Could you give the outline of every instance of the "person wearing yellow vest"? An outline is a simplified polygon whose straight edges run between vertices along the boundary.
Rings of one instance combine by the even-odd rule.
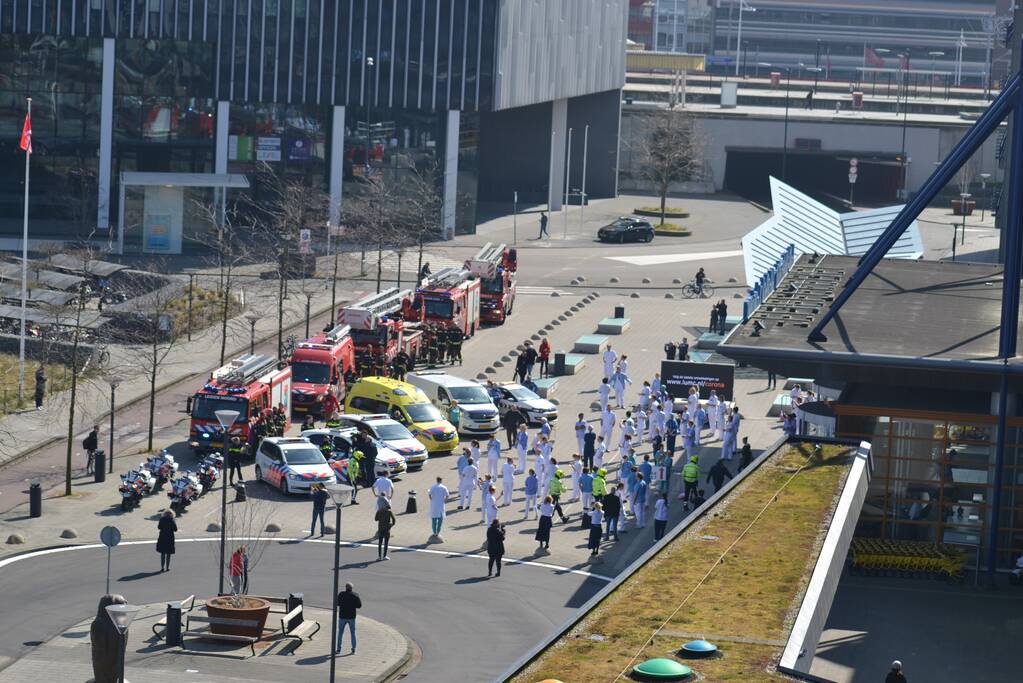
[[[698,463],[698,456],[693,455],[683,468],[682,473],[684,485],[684,493],[679,497],[686,501],[685,505],[687,510],[690,502],[696,494],[700,473],[700,469]]]
[[[606,469],[600,468],[593,477],[592,488],[593,500],[600,501],[607,491],[606,484]]]
[[[559,498],[564,493],[565,489],[562,479],[565,474],[559,469],[555,471],[554,476],[549,483],[548,489],[548,493],[551,497],[554,510],[560,517],[562,523],[566,523],[567,519],[560,505]]]
[[[352,504],[358,504],[356,500],[358,485],[361,461],[364,457],[362,451],[358,450],[354,450],[351,456],[348,460],[347,467],[347,475],[349,483],[352,487]]]

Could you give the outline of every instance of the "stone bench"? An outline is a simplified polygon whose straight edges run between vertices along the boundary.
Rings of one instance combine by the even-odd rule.
[[[741,324],[742,322],[742,315],[727,315],[725,322],[725,329],[729,330]]]
[[[553,394],[558,380],[555,378],[534,379],[533,382],[536,386],[535,392],[542,398],[549,399]],[[574,374],[574,365],[571,372],[569,370],[568,357],[566,357],[566,374]]]
[[[609,341],[607,336],[603,335],[583,335],[575,340],[573,350],[575,353],[588,354],[592,355],[601,353],[607,348]]]
[[[609,317],[603,319],[598,322],[597,333],[607,335],[619,335],[623,334],[631,328],[631,320],[628,318],[619,318]]]
[[[695,362],[702,363],[707,362],[712,355],[713,355],[713,351],[690,351],[688,355],[691,362]]]
[[[768,412],[768,417],[780,417],[782,411],[790,408],[792,403],[791,396],[787,393],[781,393],[776,396]]]

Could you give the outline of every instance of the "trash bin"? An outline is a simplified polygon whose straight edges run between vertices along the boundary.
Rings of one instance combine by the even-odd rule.
[[[30,507],[30,517],[35,518],[41,517],[42,511],[42,504],[41,485],[37,482],[32,482],[29,489]]]
[[[552,374],[555,376],[562,376],[565,374],[566,356],[565,352],[556,352],[554,356],[554,369]]]
[[[289,612],[295,609],[296,607],[304,605],[304,593],[290,593],[288,597],[287,607]]]
[[[852,109],[863,109],[863,93],[860,91],[852,91]]]
[[[405,513],[408,514],[412,514],[417,512],[417,506],[416,493],[413,489],[409,491]]]
[[[621,305],[615,306],[614,311],[614,318],[625,318],[625,307]]]
[[[164,637],[165,641],[168,646],[181,646],[181,640],[182,612],[181,602],[177,601],[167,602],[166,617],[166,625],[164,633]]]
[[[106,456],[105,451],[101,449],[97,449],[94,453],[94,483],[101,483],[105,482],[106,474]]]

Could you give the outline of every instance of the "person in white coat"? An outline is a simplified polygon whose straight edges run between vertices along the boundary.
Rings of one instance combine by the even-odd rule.
[[[661,394],[662,385],[660,373],[655,373],[653,380],[651,382],[651,388],[652,394],[655,398]]]
[[[690,419],[694,417],[699,404],[699,389],[695,386],[691,386],[688,392],[687,401],[687,406],[689,411]]]
[[[529,442],[529,438],[527,428],[525,424],[520,424],[516,436],[515,442],[518,458],[518,464],[517,473],[523,473],[526,468],[526,459]]]
[[[432,532],[434,537],[439,537],[446,514],[446,502],[450,494],[446,486],[443,485],[442,477],[437,477],[436,482],[428,491],[429,504],[432,527]]]
[[[733,414],[727,414],[722,429],[721,460],[731,461],[735,447],[733,425]]]
[[[462,470],[460,474],[459,485],[459,510],[466,509],[471,509],[473,493],[479,485],[479,475],[478,468],[470,457],[466,465]]]
[[[601,427],[600,436],[606,445],[612,443],[614,429],[617,419],[614,413],[609,406],[605,406],[602,412],[600,427]]]
[[[602,357],[604,369],[604,377],[608,378],[613,374],[618,355],[609,344]]]
[[[540,485],[540,491],[546,491],[546,484],[547,464],[550,457],[551,449],[548,443],[544,437],[542,447],[537,449],[534,466]]]
[[[491,478],[489,474],[486,474],[480,483],[481,497],[480,511],[481,513],[481,523],[486,523],[486,518],[488,510],[488,497],[492,499],[497,499],[493,493],[495,490],[494,485],[495,481]]]
[[[601,412],[603,412],[607,408],[611,391],[609,376],[605,376],[598,387],[599,400]]]
[[[654,402],[650,415],[651,425],[651,431],[653,435],[659,436],[663,439],[665,435],[665,428],[666,418],[664,413],[661,409],[661,404],[658,402]]]
[[[508,506],[511,504],[515,481],[514,480],[515,468],[512,458],[508,457],[505,463],[502,467],[502,490],[503,506]]]
[[[625,372],[619,366],[612,375],[610,382],[615,394],[616,407],[620,409],[625,408],[625,392],[627,385],[633,384],[631,380]]]
[[[636,436],[635,445],[637,446],[645,441],[648,425],[648,415],[646,409],[641,407],[637,412],[635,417],[637,433]]]
[[[732,410],[733,423],[732,427],[733,435],[733,448],[735,448],[738,442],[740,425],[743,418],[737,405],[733,405]]]
[[[500,443],[494,434],[487,443],[487,460],[488,470],[492,479],[496,480],[498,475],[499,465],[500,467],[501,447]]]
[[[639,393],[639,404],[641,409],[645,410],[649,407],[652,391],[649,381],[644,381]]]
[[[711,431],[711,439],[716,438],[716,434],[719,427],[719,423],[721,403],[716,393],[716,390],[711,390],[707,402],[706,409],[708,420],[708,426]]]
[[[628,356],[624,354],[621,357],[619,364],[622,372],[627,374],[629,365]]]
[[[593,463],[594,462],[594,469],[599,469],[603,467],[604,457],[607,451],[607,447],[603,436],[598,436],[595,448]]]
[[[497,504],[496,491],[495,487],[491,484],[486,487],[482,492],[483,504],[482,511],[483,517],[482,522],[488,526],[498,517],[498,508]]]
[[[701,444],[702,430],[706,427],[707,417],[706,410],[700,405],[693,416],[693,420],[696,428],[695,437],[695,444],[698,448]]]
[[[635,442],[636,426],[631,411],[626,411],[625,417],[622,422],[621,427],[621,435],[619,444],[619,448],[623,456],[628,452],[626,447],[634,446]]]
[[[583,468],[583,464],[580,456],[578,453],[573,455],[573,460],[571,464],[571,483],[573,491],[570,502],[575,502],[580,500],[581,494],[580,485],[579,483]]]
[[[574,426],[575,432],[575,436],[577,440],[577,452],[581,454],[585,449],[585,437],[588,425],[584,417],[584,413],[578,413],[578,419]]]

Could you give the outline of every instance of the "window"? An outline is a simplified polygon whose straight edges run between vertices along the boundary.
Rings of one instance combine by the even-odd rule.
[[[447,391],[443,388],[438,388],[438,400],[445,404],[450,403],[450,399]]]
[[[331,380],[330,366],[324,363],[304,361],[299,361],[292,364],[293,381],[315,384],[328,384]]]
[[[277,462],[281,461],[281,456],[279,448],[274,444],[264,441],[261,447],[261,450],[266,457],[272,461]]]
[[[387,412],[387,403],[366,397],[353,397],[350,402],[349,407],[353,410],[374,414]]]
[[[318,449],[310,447],[298,447],[296,448],[289,448],[286,452],[286,460],[289,465],[313,465],[326,463],[322,454]]]
[[[407,413],[412,422],[420,423],[438,421],[443,419],[436,407],[429,403],[411,404],[405,407]]]
[[[484,404],[491,403],[489,394],[480,386],[464,386],[462,387],[452,387],[451,393],[455,400],[463,404]]]
[[[425,312],[425,316],[429,318],[439,318],[450,319],[453,314],[453,305],[452,301],[448,300],[424,299]]]
[[[238,423],[246,421],[248,417],[248,404],[244,399],[224,396],[197,395],[193,403],[192,415],[193,419],[208,420],[216,420],[216,411],[223,410],[231,410],[238,411],[239,415],[235,422]]]

